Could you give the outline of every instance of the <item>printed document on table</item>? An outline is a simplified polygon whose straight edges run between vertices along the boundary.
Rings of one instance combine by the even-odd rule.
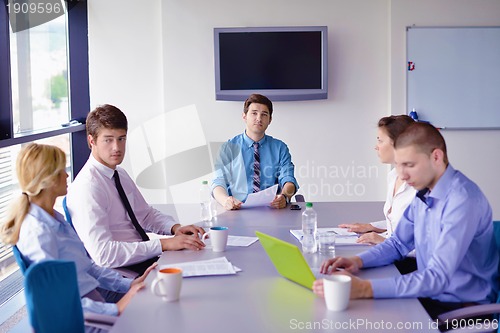
[[[246,247],[250,246],[252,244],[258,240],[258,238],[256,237],[244,236],[237,236],[229,235],[228,237],[227,246]],[[206,246],[205,249],[211,249],[212,247],[210,238],[208,238],[204,240]]]
[[[214,259],[180,263],[168,264],[169,267],[176,267],[182,269],[183,273],[183,277],[207,276],[212,275],[231,275],[236,274],[237,271],[241,271],[241,269],[235,267],[228,261],[226,257],[222,257]]]
[[[278,184],[277,184],[264,190],[254,193],[249,194],[246,200],[242,205],[242,207],[247,208],[263,206],[269,206],[269,205],[274,199],[276,195]]]
[[[336,245],[368,245],[361,243],[356,243],[358,236],[355,232],[350,232],[343,228],[318,228],[317,231],[318,233],[331,231],[336,233]],[[290,232],[297,240],[301,241],[303,236],[302,230],[290,230]]]

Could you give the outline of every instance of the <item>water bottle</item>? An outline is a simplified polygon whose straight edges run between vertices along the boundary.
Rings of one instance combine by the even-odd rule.
[[[418,115],[414,107],[411,112],[410,111],[409,115],[413,120],[417,122],[419,119],[418,120]]]
[[[211,196],[210,189],[208,185],[208,181],[204,180],[206,181],[202,181],[202,184],[200,190],[200,199],[201,209],[200,213],[201,221],[205,222],[209,222],[211,218],[210,205]]]
[[[313,204],[309,202],[306,205],[306,209],[302,215],[302,229],[303,233],[302,244],[302,249],[304,253],[313,253],[317,252],[317,242],[316,238],[317,230],[317,215],[313,208]]]

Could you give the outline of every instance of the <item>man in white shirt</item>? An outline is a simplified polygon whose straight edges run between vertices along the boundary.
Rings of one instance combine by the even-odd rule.
[[[171,216],[163,214],[148,204],[133,181],[124,169],[118,166],[124,160],[128,124],[126,116],[117,107],[107,104],[98,107],[89,114],[86,121],[87,137],[91,153],[90,157],[71,185],[67,195],[67,206],[76,230],[93,260],[100,266],[114,268],[123,267],[141,274],[154,262],[163,251],[184,249],[199,250],[205,246],[199,237],[205,231],[201,228],[193,225],[181,226]],[[150,240],[145,231],[166,235],[175,235],[175,237]]]

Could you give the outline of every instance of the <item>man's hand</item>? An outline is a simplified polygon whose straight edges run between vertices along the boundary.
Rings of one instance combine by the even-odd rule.
[[[183,234],[188,235],[197,235],[200,237],[205,233],[204,229],[200,227],[195,225],[190,225],[182,226],[179,224],[177,224],[173,226],[171,231],[172,235],[179,235]]]
[[[350,299],[373,298],[373,292],[372,287],[370,281],[361,279],[346,272],[338,272],[337,274],[347,275],[351,277],[351,284]],[[324,284],[323,279],[319,279],[313,282],[313,292],[320,297],[324,297]]]
[[[333,274],[339,268],[341,268],[348,272],[353,273],[357,273],[362,267],[362,262],[360,258],[356,256],[348,258],[342,257],[337,257],[324,261],[320,268],[320,273],[325,274]]]
[[[274,199],[270,204],[271,207],[277,209],[281,209],[286,207],[286,197],[282,194],[278,194],[280,195],[276,195]]]
[[[162,247],[162,251],[177,250],[188,249],[197,251],[202,249],[206,246],[201,240],[197,234],[190,235],[179,233],[175,237],[167,238],[161,238],[160,240]]]
[[[224,202],[223,207],[227,210],[238,210],[241,208],[242,202],[235,198],[231,196],[228,196]]]

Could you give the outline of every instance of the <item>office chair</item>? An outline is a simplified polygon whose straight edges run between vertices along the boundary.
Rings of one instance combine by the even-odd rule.
[[[21,270],[22,274],[24,275],[29,265],[24,258],[15,244],[12,247],[12,251],[14,255],[16,261]]]
[[[25,287],[26,304],[32,328],[35,332],[40,333],[48,332],[53,333],[65,332],[84,333],[84,321],[77,281],[76,268],[75,264],[69,261],[51,260],[49,261],[43,261],[32,265],[26,270],[24,283]]]
[[[135,279],[139,274],[131,270],[130,270],[123,268],[112,268],[126,278],[130,278]],[[67,207],[66,201],[66,197],[64,197],[62,203],[63,208],[65,215],[66,221],[71,225],[74,230],[74,226],[72,222],[71,216]]]
[[[59,260],[49,260],[33,264],[26,271],[24,284],[27,310],[33,330],[38,333],[62,333],[71,332],[77,333],[86,331],[84,325],[106,330],[110,330],[117,317],[92,313],[83,313],[81,303],[77,280],[76,269],[75,262]]]
[[[447,322],[450,323],[454,320],[459,320],[468,318],[473,317],[485,315],[494,315],[494,319],[498,319],[498,314],[500,314],[500,293],[497,298],[496,303],[478,305],[447,312],[440,315],[437,317],[441,325]],[[494,235],[496,242],[498,252],[500,252],[500,221],[493,221]],[[453,330],[453,332],[457,332],[462,330],[469,332],[473,332],[473,326],[470,328],[465,328],[457,330]],[[476,332],[485,332],[484,327],[482,327]],[[500,326],[498,330],[492,329],[491,332],[496,332],[500,333]],[[500,266],[499,264],[498,272],[500,273]]]

